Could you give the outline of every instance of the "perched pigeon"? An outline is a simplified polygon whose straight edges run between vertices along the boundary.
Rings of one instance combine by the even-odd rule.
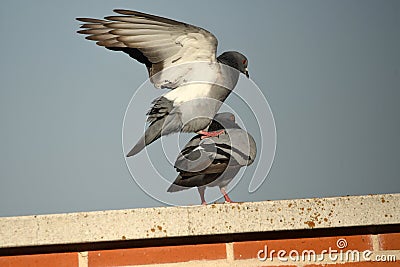
[[[250,165],[254,162],[256,155],[256,145],[253,137],[235,123],[235,118],[233,114],[227,112],[217,114],[210,125],[208,131],[215,131],[223,130],[225,132],[216,137],[202,138],[202,135],[197,135],[189,141],[180,153],[175,163],[175,167],[179,174],[173,184],[168,188],[168,192],[174,192],[184,190],[193,187],[197,187],[203,205],[207,205],[204,195],[206,186],[210,187],[219,186],[220,190],[224,197],[226,202],[232,202],[225,190],[226,187],[232,180],[239,171],[241,167]]]
[[[173,90],[154,100],[147,119],[150,124],[143,136],[126,156],[133,156],[139,152],[147,145],[164,135],[180,131],[200,133],[207,136],[214,136],[219,134],[204,131],[209,125],[223,102],[237,83],[240,72],[248,76],[246,57],[238,52],[228,51],[216,57],[217,41],[214,35],[204,29],[181,22],[135,11],[117,9],[113,11],[121,15],[105,17],[105,19],[77,18],[77,20],[83,22],[79,33],[88,35],[86,39],[95,41],[99,45],[111,50],[124,52],[146,66],[151,82],[158,88],[167,88]]]

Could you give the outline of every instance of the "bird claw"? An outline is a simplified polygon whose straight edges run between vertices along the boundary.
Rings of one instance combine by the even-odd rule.
[[[225,133],[225,130],[213,131],[209,132],[205,131],[201,130],[203,131],[199,131],[199,134],[202,134],[201,139],[204,139],[210,137],[216,137],[220,135]]]

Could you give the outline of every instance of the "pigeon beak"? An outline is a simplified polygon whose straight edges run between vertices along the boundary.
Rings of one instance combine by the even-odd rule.
[[[249,77],[248,69],[246,67],[245,70],[244,74],[245,74],[248,79]]]

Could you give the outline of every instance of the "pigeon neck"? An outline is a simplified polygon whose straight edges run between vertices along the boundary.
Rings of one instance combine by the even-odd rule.
[[[229,120],[219,121],[213,120],[208,129],[208,131],[216,131],[224,129],[230,129],[241,128],[234,122]]]

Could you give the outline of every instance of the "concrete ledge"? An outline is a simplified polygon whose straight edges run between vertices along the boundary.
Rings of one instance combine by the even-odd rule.
[[[141,240],[170,237],[188,237],[209,235],[281,231],[291,230],[322,229],[359,226],[391,225],[400,224],[400,194],[383,194],[377,195],[287,200],[229,204],[215,204],[207,206],[169,207],[91,212],[30,216],[8,217],[0,218],[0,248],[23,247],[46,245],[73,244],[92,243],[110,241]]]

